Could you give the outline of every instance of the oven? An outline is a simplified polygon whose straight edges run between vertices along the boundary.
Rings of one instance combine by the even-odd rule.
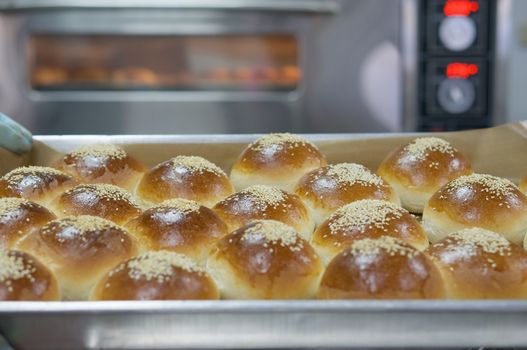
[[[37,134],[73,134],[246,133],[281,131],[304,132],[374,132],[449,129],[487,126],[495,123],[503,97],[492,88],[503,58],[494,42],[512,0],[477,0],[478,10],[467,15],[475,21],[476,36],[485,42],[483,51],[451,50],[442,42],[438,42],[439,51],[429,50],[439,31],[439,23],[447,17],[443,12],[447,2],[466,2],[461,0],[196,0],[189,1],[145,0],[9,0],[0,3],[0,111],[12,116]],[[438,94],[449,63],[474,64],[479,64],[478,75],[455,81],[454,91]],[[450,109],[438,99],[464,99],[472,97],[456,85],[477,85],[473,93],[474,101],[460,101],[472,107],[478,102],[485,104],[465,123],[466,110]]]

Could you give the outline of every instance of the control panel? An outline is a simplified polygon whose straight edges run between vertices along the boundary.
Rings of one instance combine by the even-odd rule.
[[[421,0],[420,5],[420,20],[418,54],[419,58],[418,83],[418,130],[423,131],[455,130],[486,127],[492,124],[491,105],[492,88],[491,73],[493,69],[494,45],[495,0]]]

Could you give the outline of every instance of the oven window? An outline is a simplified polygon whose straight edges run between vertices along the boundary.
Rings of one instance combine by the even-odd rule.
[[[301,76],[298,61],[298,41],[293,35],[233,35],[211,36],[137,36],[115,35],[66,35],[34,34],[29,41],[30,83],[33,89],[46,91],[103,90],[174,90],[179,91],[192,90],[230,90],[239,91],[252,90],[289,91],[297,89]]]

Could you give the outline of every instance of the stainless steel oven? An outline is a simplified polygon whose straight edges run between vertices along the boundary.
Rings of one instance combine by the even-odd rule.
[[[445,79],[442,66],[430,76],[424,68],[430,56],[421,34],[426,28],[425,20],[438,19],[448,2],[465,2],[461,0],[178,0],[8,0],[0,2],[0,110],[20,121],[35,133],[228,133],[280,131],[321,132],[396,131],[430,128],[455,128],[460,113],[439,108],[434,116],[425,115],[421,94],[430,80]],[[479,0],[474,2],[489,11],[468,14],[489,20],[476,28],[478,37],[486,30],[490,32],[485,59],[490,64],[480,67],[480,75],[494,76],[500,61],[493,40],[500,27],[498,12],[513,0]],[[492,123],[499,112],[489,109],[500,104],[492,102],[470,126],[484,126]],[[441,57],[457,62],[472,54],[469,49],[465,52],[443,52]],[[490,91],[490,78],[484,82],[485,99],[493,100],[497,95]],[[437,103],[437,87],[433,86],[431,103]],[[422,123],[431,117],[436,123]]]

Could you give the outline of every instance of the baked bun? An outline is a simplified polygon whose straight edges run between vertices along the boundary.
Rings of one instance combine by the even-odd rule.
[[[435,299],[444,297],[444,286],[439,271],[425,255],[410,245],[392,237],[385,236],[375,239],[365,239],[354,242],[350,247],[336,256],[327,267],[322,279],[317,296],[321,299]]]
[[[118,146],[109,144],[96,144],[94,145],[85,145],[67,154],[55,164],[55,167],[76,177],[85,183],[104,183],[116,185],[131,191],[147,169],[139,161],[127,154],[125,150]]]
[[[466,228],[479,227],[500,233],[516,244],[521,244],[527,229],[527,198],[513,183],[508,180],[489,175],[474,174],[460,177],[450,182],[435,193],[430,199],[423,213],[423,225],[428,234],[430,242],[434,243],[444,238],[450,233]]]
[[[116,223],[120,225],[127,222],[141,213],[139,205],[131,195],[125,190],[114,185],[104,184],[83,184],[75,187],[65,192],[54,201],[52,206],[57,214],[63,217],[68,216],[89,215],[98,216]]]
[[[0,301],[55,301],[60,300],[60,293],[56,278],[50,270],[32,256],[23,252],[12,250],[0,250]]]
[[[35,203],[19,198],[0,198],[0,250],[11,248],[19,240],[26,235],[38,230],[44,225],[50,221],[57,218],[54,214],[44,207]]]
[[[67,189],[71,188],[77,184],[76,180],[71,176],[65,173],[49,167],[31,166],[15,168],[0,178],[0,197],[13,197],[24,198],[43,205],[47,204],[54,198]]]
[[[330,165],[312,171],[302,177],[296,186],[294,191],[308,206],[312,210],[316,225],[321,224],[324,220],[336,210],[346,204],[363,199],[376,199],[385,200],[400,204],[399,198],[391,186],[380,177],[372,173],[363,165],[351,163],[342,163],[338,164]]]
[[[298,234],[289,226],[273,220],[257,220],[239,229],[219,240],[207,263],[208,270],[218,285],[223,298],[230,299],[302,299],[312,297],[316,291],[323,268],[319,258],[313,248]]]
[[[382,162],[377,173],[393,187],[400,197],[402,206],[411,212],[422,213],[424,207],[428,200],[437,190],[448,182],[462,175],[468,175],[473,173],[469,160],[448,142],[436,137],[423,137],[414,140],[390,153]]]
[[[247,146],[242,152],[234,164],[231,171],[230,177],[233,184],[238,191],[257,184],[275,186],[286,191],[292,192],[295,185],[304,174],[327,164],[325,157],[314,144],[297,135],[286,133],[277,133],[275,134],[269,134],[259,138]]]
[[[31,253],[48,266],[56,273],[64,300],[86,300],[91,288],[107,271],[121,262],[137,254],[137,246],[132,236],[112,222],[98,217],[90,216],[80,216],[76,217],[68,217],[50,222],[39,231],[28,236],[19,243],[20,249]]]
[[[527,195],[527,176],[525,177],[524,177],[521,181],[519,185],[519,187],[522,192]]]
[[[219,299],[219,292],[214,282],[206,272],[195,264],[192,260],[185,256],[177,253],[165,251],[158,251],[146,253],[123,262],[113,269],[102,278],[93,289],[90,298],[92,300],[182,300]]]
[[[398,205],[386,201],[365,199],[351,203],[339,209],[333,214],[315,230],[311,243],[326,263],[343,250],[351,245],[355,241],[367,238],[375,239],[384,236],[391,236],[402,240],[420,250],[424,250],[429,245],[426,233],[413,215]]]
[[[440,271],[444,279],[448,298],[459,299],[527,299],[527,252],[497,233],[479,228],[471,228],[455,232],[449,235],[444,239],[430,246],[426,251]]]
[[[156,166],[144,175],[137,189],[137,193],[143,200],[153,203],[160,203],[166,200],[176,198],[183,198],[193,200],[208,207],[212,207],[216,203],[226,197],[234,193],[234,189],[229,179],[223,170],[209,161],[201,157],[193,156],[178,156]]]
[[[126,225],[129,232],[139,239],[144,247],[149,250],[168,250],[185,254],[200,263],[204,263],[212,247],[218,239],[228,234],[227,226],[212,210],[193,201],[182,199],[175,199],[164,202],[160,205],[149,209]]]
[[[230,232],[243,226],[254,220],[260,219],[280,221],[292,227],[306,239],[310,240],[314,227],[314,222],[309,211],[298,196],[284,191],[276,187],[261,185],[255,185],[234,194],[216,204],[213,209],[227,225]]]

